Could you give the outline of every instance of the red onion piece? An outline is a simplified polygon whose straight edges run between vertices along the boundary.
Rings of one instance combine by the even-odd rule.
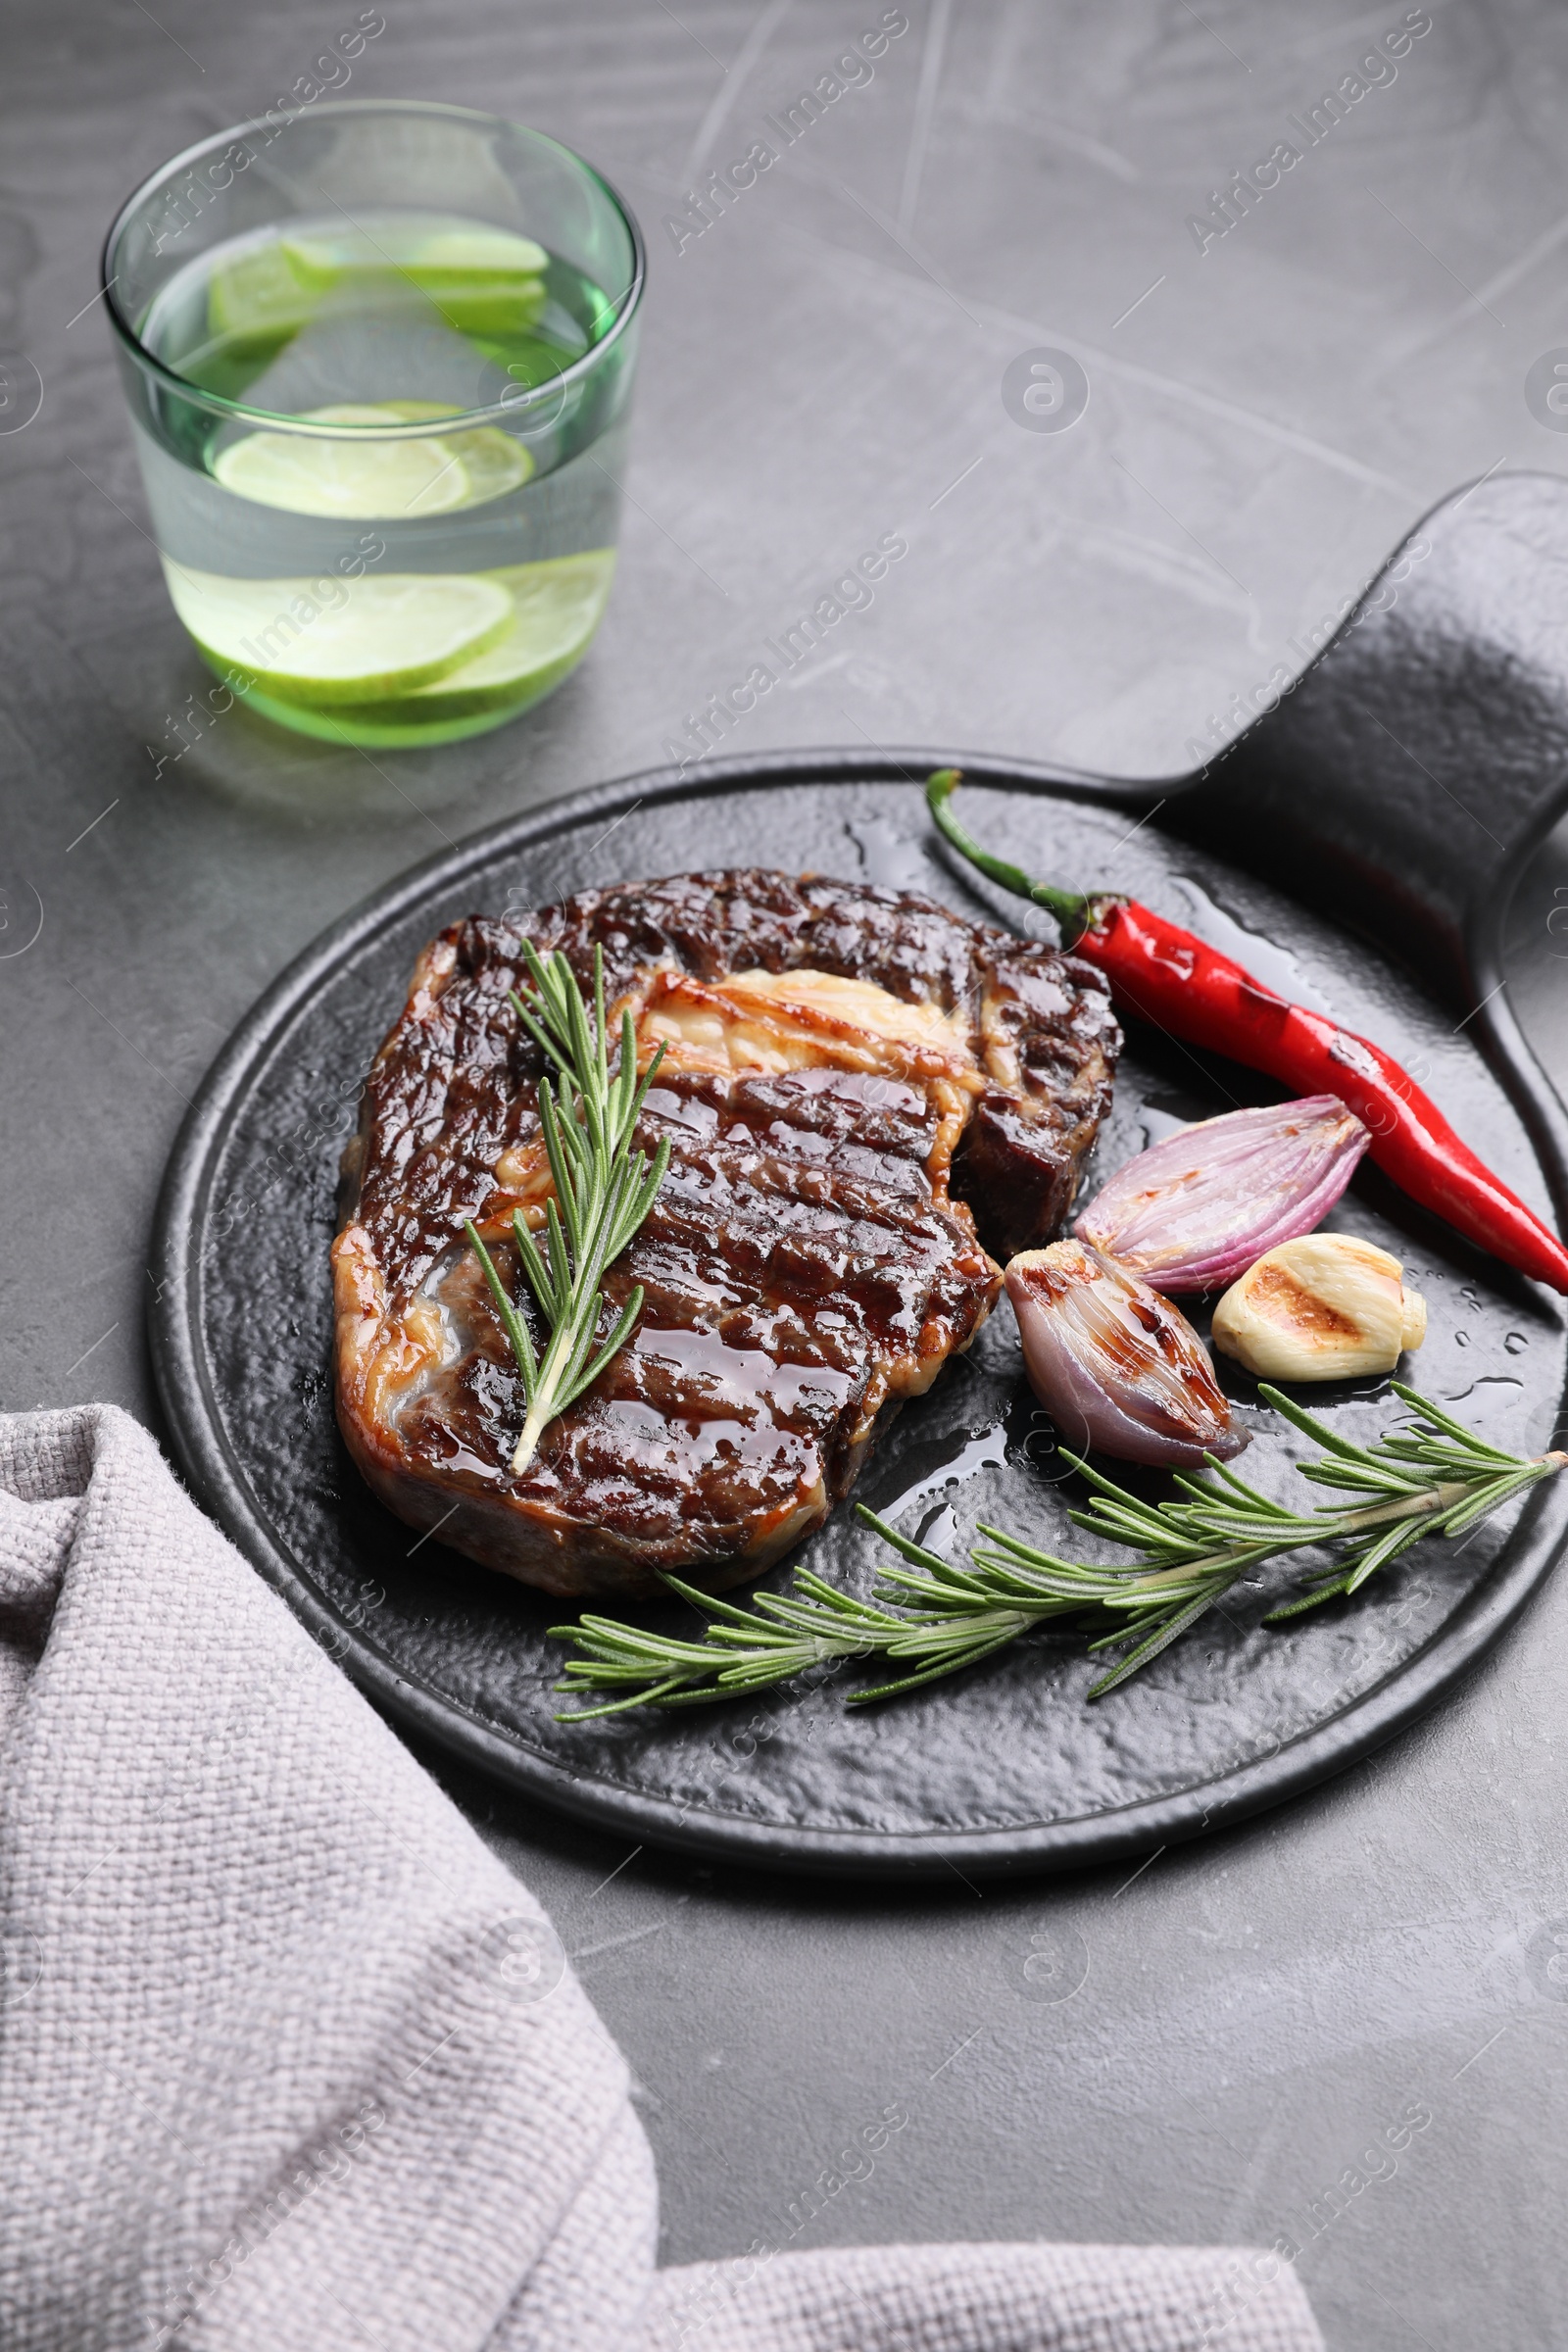
[[[1207,1350],[1181,1313],[1136,1273],[1079,1241],[1066,1240],[1015,1256],[1005,1268],[1007,1292],[1016,1312],[1030,1385],[1070,1448],[1094,1448],[1121,1459],[1159,1465],[1200,1466],[1207,1454],[1230,1459],[1248,1445],[1250,1433],[1232,1424],[1230,1403],[1219,1389]]]
[[[1270,1249],[1312,1231],[1343,1194],[1371,1135],[1336,1096],[1322,1095],[1272,1105],[1237,1110],[1182,1129],[1136,1157],[1114,1175],[1077,1219],[1076,1231],[1093,1246],[1137,1268],[1152,1287],[1169,1295],[1225,1288]]]

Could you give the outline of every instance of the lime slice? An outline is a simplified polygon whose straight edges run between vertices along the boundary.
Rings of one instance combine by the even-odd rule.
[[[405,705],[409,719],[423,722],[462,717],[539,698],[575,664],[595,631],[607,602],[614,568],[615,551],[607,548],[491,572],[482,577],[511,591],[512,624],[488,648],[431,684],[411,692]]]
[[[532,476],[536,466],[531,452],[518,440],[497,426],[475,428],[440,436],[445,446],[459,457],[470,487],[464,504],[478,504],[518,488]],[[448,404],[410,400],[385,403],[386,413],[412,422],[461,416],[462,412]]]
[[[442,438],[347,440],[255,430],[225,447],[212,462],[212,473],[222,486],[257,503],[292,512],[330,517],[420,518],[467,504],[471,486],[461,458]],[[367,426],[408,421],[386,406],[342,404],[303,413],[302,421]]]
[[[419,519],[488,501],[517,488],[531,477],[535,461],[520,441],[497,427],[478,427],[460,433],[408,440],[343,440],[258,431],[230,444],[213,460],[212,472],[222,486],[263,505],[315,515]],[[410,400],[376,404],[340,404],[302,413],[302,421],[370,426],[425,421],[463,414],[449,404]]]
[[[176,612],[209,660],[244,673],[270,694],[322,706],[404,698],[479,656],[502,637],[513,618],[513,600],[503,582],[477,574],[398,574],[259,580],[201,573],[166,562],[166,576]]]
[[[500,427],[481,427],[442,436],[459,456],[470,488],[466,503],[472,506],[509,493],[528,481],[535,469],[535,461],[529,449]]]

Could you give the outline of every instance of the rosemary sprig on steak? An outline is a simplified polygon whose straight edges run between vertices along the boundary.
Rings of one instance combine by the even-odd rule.
[[[859,1600],[802,1569],[790,1594],[760,1594],[750,1611],[665,1579],[710,1620],[702,1641],[685,1642],[594,1615],[553,1632],[577,1645],[560,1689],[576,1696],[607,1694],[579,1716],[609,1714],[641,1704],[681,1705],[734,1696],[784,1681],[826,1659],[883,1657],[908,1669],[897,1678],[852,1693],[852,1704],[896,1695],[974,1663],[1046,1620],[1087,1615],[1097,1637],[1090,1649],[1125,1652],[1087,1694],[1099,1698],[1148,1665],[1263,1559],[1305,1547],[1343,1547],[1264,1621],[1278,1624],[1338,1595],[1348,1595],[1422,1537],[1458,1535],[1525,1490],[1568,1465],[1568,1452],[1519,1458],[1491,1446],[1416,1392],[1394,1383],[1411,1418],[1368,1446],[1352,1445],[1270,1386],[1259,1395],[1324,1450],[1322,1459],[1298,1465],[1308,1480],[1358,1498],[1355,1507],[1298,1512],[1269,1498],[1216,1462],[1206,1478],[1176,1477],[1181,1495],[1152,1506],[1077,1460],[1096,1492],[1088,1510],[1071,1512],[1074,1523],[1142,1554],[1126,1564],[1066,1562],[983,1524],[968,1567],[954,1566],[906,1538],[862,1505],[858,1513],[908,1565],[884,1565],[869,1600]]]
[[[603,1302],[603,1275],[645,1220],[666,1173],[671,1145],[662,1142],[652,1159],[631,1148],[638,1117],[664,1048],[658,1047],[639,1084],[632,1014],[624,1011],[615,1072],[608,1065],[603,950],[594,948],[594,1004],[590,1014],[566,956],[556,950],[544,960],[527,941],[522,949],[533,989],[527,1001],[512,990],[509,999],[529,1034],[558,1071],[559,1103],[548,1076],[538,1082],[538,1112],[554,1187],[546,1211],[546,1250],[542,1252],[519,1210],[513,1213],[514,1238],[519,1263],[549,1336],[537,1351],[525,1316],[514,1300],[471,1220],[465,1227],[489,1283],[523,1383],[527,1412],[511,1466],[514,1477],[527,1469],[544,1429],[585,1390],[630,1336],[643,1304],[643,1286],[633,1287],[612,1329],[596,1352],[593,1345]]]
[[[390,1510],[486,1565],[556,1594],[558,1616],[585,1605],[620,1611],[661,1596],[661,1569],[723,1591],[794,1552],[844,1497],[905,1395],[921,1393],[975,1337],[997,1298],[1001,1262],[1056,1235],[1108,1104],[1120,1039],[1105,985],[1092,967],[903,890],[742,867],[616,884],[533,910],[525,929],[541,959],[564,952],[591,1008],[595,945],[603,947],[611,1064],[629,1005],[640,1072],[659,1042],[668,1043],[632,1140],[649,1153],[667,1136],[669,1166],[645,1221],[602,1278],[601,1339],[640,1282],[647,1290],[634,1333],[544,1434],[520,1477],[510,1467],[528,1403],[501,1312],[464,1227],[471,1216],[537,1350],[549,1334],[512,1241],[518,1207],[544,1259],[551,1174],[535,1104],[544,1056],[508,997],[535,998],[517,923],[484,916],[453,924],[425,946],[372,1071],[345,1163],[334,1260],[337,1416],[356,1468]]]

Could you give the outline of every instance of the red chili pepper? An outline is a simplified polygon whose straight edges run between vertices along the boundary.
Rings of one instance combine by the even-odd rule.
[[[935,822],[955,848],[1002,886],[1046,906],[1056,915],[1073,952],[1106,972],[1116,998],[1130,1012],[1181,1038],[1266,1073],[1303,1094],[1332,1093],[1371,1130],[1370,1155],[1407,1195],[1508,1264],[1568,1294],[1568,1252],[1555,1235],[1463,1143],[1437,1107],[1390,1054],[1312,1009],[1291,1003],[1193,934],[1136,902],[1109,895],[1086,897],[1033,881],[1022,869],[984,851],[954,818],[948,804],[959,780],[957,770],[932,775],[926,793]]]

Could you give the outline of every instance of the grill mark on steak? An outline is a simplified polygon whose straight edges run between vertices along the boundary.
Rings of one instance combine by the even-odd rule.
[[[550,1428],[522,1479],[508,1467],[524,1407],[521,1384],[462,1221],[478,1221],[514,1295],[523,1288],[507,1234],[514,1203],[542,1219],[535,1101],[540,1058],[506,1000],[524,981],[515,929],[482,917],[453,926],[421,954],[406,1006],[371,1067],[359,1134],[345,1155],[341,1227],[335,1248],[339,1424],[360,1470],[398,1515],[489,1564],[562,1595],[648,1596],[671,1568],[715,1591],[757,1574],[822,1519],[853,1483],[879,1422],[971,1341],[999,1292],[998,1255],[1049,1241],[1062,1219],[1106,1104],[1119,1039],[1102,978],[1088,965],[893,890],[740,870],[582,893],[529,919],[534,945],[564,950],[584,986],[603,948],[608,998],[632,1004],[644,1063],[657,1034],[674,1039],[646,1103],[639,1144],[671,1140],[671,1167],[647,1222],[607,1280],[604,1332],[637,1281],[646,1297],[637,1332],[587,1394]],[[832,982],[863,983],[943,1016],[875,1017],[871,999]],[[761,1029],[726,1031],[705,1050],[699,1028],[756,1017]],[[766,974],[831,975],[780,989]]]

